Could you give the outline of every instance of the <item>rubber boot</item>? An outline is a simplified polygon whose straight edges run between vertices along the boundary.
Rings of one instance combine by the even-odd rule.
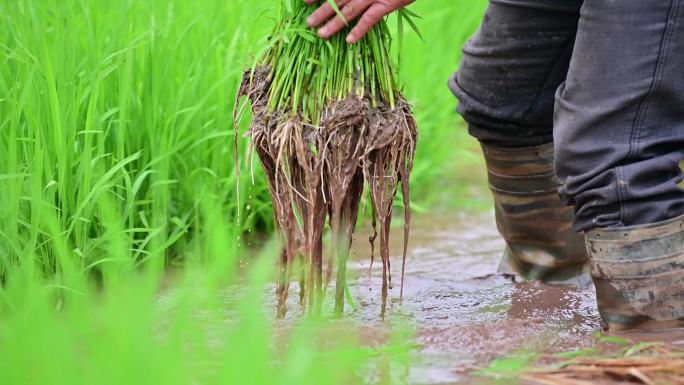
[[[596,291],[599,311],[608,328],[614,331],[637,330],[654,330],[684,327],[684,216],[654,224],[621,228],[600,229],[587,232],[586,240]]]
[[[515,274],[527,280],[538,280],[554,285],[585,287],[591,285],[590,269],[587,260],[584,236],[574,231],[572,227],[575,210],[562,204],[558,195],[559,184],[555,177],[553,143],[538,146],[521,148],[505,148],[482,144],[488,171],[489,184],[494,198],[497,227],[506,242],[504,255],[498,271],[504,273]]]

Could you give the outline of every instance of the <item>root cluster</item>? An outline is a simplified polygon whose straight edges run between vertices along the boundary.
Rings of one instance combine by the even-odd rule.
[[[369,239],[374,250],[374,242],[379,236],[379,253],[382,264],[382,304],[381,315],[385,313],[388,290],[392,284],[389,253],[389,236],[393,202],[397,189],[402,188],[405,212],[403,265],[406,258],[406,248],[410,223],[409,178],[413,163],[417,133],[416,125],[407,102],[401,98],[393,108],[383,105],[373,106],[369,97],[350,96],[345,99],[328,103],[323,110],[317,125],[290,111],[270,111],[267,102],[270,68],[263,67],[245,73],[239,94],[251,100],[252,122],[248,134],[251,138],[251,148],[259,157],[268,180],[279,238],[283,241],[283,251],[279,258],[279,274],[276,291],[278,298],[278,316],[284,316],[295,261],[299,258],[300,303],[318,314],[336,263],[335,315],[339,317],[343,313],[346,278],[346,265],[365,185],[367,185],[373,214],[373,234]],[[331,242],[324,262],[323,236],[327,220],[330,228]],[[402,296],[404,268],[402,264]],[[371,267],[374,258],[372,250]]]

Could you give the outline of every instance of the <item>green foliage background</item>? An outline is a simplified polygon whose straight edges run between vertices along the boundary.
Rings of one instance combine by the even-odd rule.
[[[270,339],[270,314],[263,313],[263,283],[268,281],[271,257],[256,258],[250,268],[246,294],[227,305],[218,295],[219,289],[245,275],[235,267],[249,242],[273,228],[267,189],[253,160],[240,157],[242,191],[238,202],[231,140],[235,129],[245,132],[248,116],[239,127],[232,127],[233,101],[241,75],[264,45],[277,8],[277,1],[207,0],[196,1],[164,0],[0,0],[0,307],[0,384],[158,383],[347,383],[360,363],[377,352],[349,348],[330,366],[309,338],[322,326],[305,324],[294,334],[284,359],[277,360]],[[454,112],[455,101],[446,87],[447,78],[456,68],[462,44],[478,25],[485,0],[425,0],[410,8],[423,17],[417,21],[426,42],[407,31],[403,41],[400,75],[407,98],[414,103],[421,134],[412,184],[418,210],[451,203],[469,181],[457,172],[477,164],[474,147]],[[166,270],[178,267],[176,277],[167,285]],[[168,292],[174,300],[170,308],[159,297]],[[246,140],[240,139],[240,154],[246,153]]]

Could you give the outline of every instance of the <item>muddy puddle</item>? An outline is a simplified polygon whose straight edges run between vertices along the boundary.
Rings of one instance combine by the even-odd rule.
[[[493,212],[471,213],[436,216],[416,216],[412,226],[406,271],[403,302],[399,300],[401,270],[402,228],[401,224],[392,229],[391,244],[393,287],[390,291],[385,322],[380,319],[381,264],[377,262],[369,272],[370,247],[367,241],[368,232],[360,231],[356,234],[348,281],[355,308],[346,307],[344,319],[332,323],[330,333],[336,333],[336,327],[358,335],[364,347],[379,348],[391,344],[389,335],[396,325],[408,326],[411,331],[409,357],[398,363],[381,359],[370,363],[371,367],[361,369],[368,383],[384,382],[389,377],[392,383],[421,384],[490,383],[470,375],[474,369],[486,367],[493,359],[532,353],[547,354],[579,350],[596,344],[596,332],[601,329],[593,288],[583,290],[553,287],[533,282],[517,282],[511,277],[497,274],[498,264],[504,244],[496,230]],[[290,292],[287,315],[282,321],[275,318],[277,300],[272,286],[266,289],[269,302],[263,312],[273,319],[277,337],[289,334],[292,326],[304,316],[298,303],[298,288],[295,281]],[[228,308],[242,289],[238,285],[227,288],[220,294]],[[632,334],[625,337],[638,340],[663,340],[662,336]],[[323,314],[332,315],[333,301],[328,294]],[[684,333],[665,337],[684,343]],[[334,350],[336,346],[327,346],[323,336],[321,348]],[[228,325],[232,317],[230,310],[224,310]]]
[[[376,329],[397,323],[411,326],[415,331],[414,343],[418,344],[405,368],[398,368],[402,382],[412,384],[445,384],[474,381],[467,375],[474,368],[484,366],[492,359],[520,352],[538,352],[551,353],[583,348],[591,345],[600,326],[593,289],[582,290],[551,287],[537,283],[516,283],[514,278],[497,274],[498,264],[504,244],[496,230],[493,213],[469,213],[439,216],[416,216],[412,228],[406,270],[403,301],[399,301],[401,270],[402,226],[394,227],[391,244],[393,287],[390,291],[386,323],[379,321],[381,265],[377,264],[369,271],[369,247],[364,230],[357,233],[349,269],[349,286],[357,309],[347,308],[343,322],[354,324],[361,333],[377,337]],[[286,325],[301,316],[294,284],[287,317],[280,325]],[[371,346],[383,343],[371,337],[365,341]]]
[[[405,295],[402,305],[393,300],[393,307],[415,325],[418,332],[417,341],[422,347],[417,353],[406,382],[417,384],[451,383],[466,379],[465,373],[472,367],[484,365],[491,359],[519,351],[558,351],[579,348],[591,343],[595,331],[600,327],[598,314],[594,308],[594,294],[592,290],[559,289],[535,283],[516,283],[512,277],[497,275],[498,264],[504,244],[497,232],[492,214],[464,214],[441,217],[418,218],[413,228],[405,285]],[[378,296],[371,295],[374,281],[364,277],[357,281],[357,295],[370,297],[369,302]],[[399,253],[399,244],[395,244],[392,255]],[[395,278],[399,275],[395,264]]]

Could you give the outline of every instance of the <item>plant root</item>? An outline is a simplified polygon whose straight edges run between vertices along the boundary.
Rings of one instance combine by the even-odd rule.
[[[385,314],[388,291],[392,284],[390,269],[389,238],[393,201],[398,189],[402,189],[405,210],[404,243],[402,266],[402,296],[404,267],[411,217],[409,179],[413,163],[417,134],[416,125],[407,102],[401,98],[393,108],[385,105],[373,105],[368,97],[350,96],[344,99],[328,103],[322,112],[319,124],[313,124],[299,114],[280,111],[270,111],[267,104],[270,68],[260,67],[244,74],[238,97],[245,96],[252,102],[252,122],[247,135],[251,137],[250,151],[255,151],[260,159],[269,184],[278,236],[283,245],[283,252],[279,260],[279,272],[276,292],[278,299],[277,315],[284,318],[294,260],[299,257],[304,263],[300,276],[300,303],[316,314],[320,314],[322,302],[336,263],[335,316],[340,317],[343,312],[346,280],[346,266],[365,183],[368,187],[372,205],[374,230],[379,237],[379,252],[382,265],[382,301],[381,316]],[[331,232],[331,245],[325,268],[323,258],[323,234],[327,219]]]

